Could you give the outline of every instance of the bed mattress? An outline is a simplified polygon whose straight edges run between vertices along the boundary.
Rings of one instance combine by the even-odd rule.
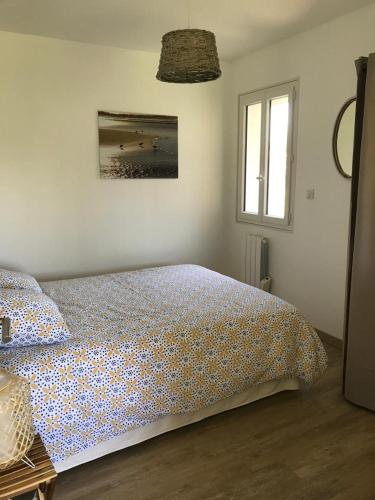
[[[280,380],[275,380],[253,386],[246,390],[195,411],[180,414],[163,416],[153,422],[148,424],[123,433],[77,453],[55,464],[56,472],[60,472],[99,458],[110,453],[115,452],[142,442],[162,434],[197,422],[212,416],[256,401],[273,395],[279,392],[298,390],[300,386],[298,379],[294,378],[284,378]]]
[[[43,291],[56,302],[72,334],[72,339],[60,344],[1,350],[0,366],[30,379],[35,428],[40,433],[55,465],[69,462],[69,458],[85,453],[137,429],[145,428],[164,418],[197,412],[267,382],[297,379],[312,382],[324,371],[327,361],[324,349],[315,331],[293,306],[276,297],[199,266],[183,265],[75,279],[41,283]]]

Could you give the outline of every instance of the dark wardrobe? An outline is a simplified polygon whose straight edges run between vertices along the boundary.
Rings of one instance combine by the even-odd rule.
[[[344,365],[344,395],[349,401],[375,411],[375,54],[371,54],[368,58],[363,57],[356,61],[358,80],[353,165],[350,232],[347,283]]]

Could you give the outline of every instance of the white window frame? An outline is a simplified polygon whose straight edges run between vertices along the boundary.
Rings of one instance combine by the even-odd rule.
[[[295,79],[281,84],[240,95],[239,100],[239,131],[238,176],[237,215],[237,221],[283,229],[292,230],[293,218],[295,174],[296,163],[297,129],[299,86],[299,80]],[[285,204],[285,215],[284,219],[277,218],[266,215],[266,204],[268,184],[268,167],[270,100],[274,98],[289,95],[289,125],[288,129]],[[244,211],[245,203],[246,143],[247,106],[257,103],[262,103],[261,132],[261,140],[259,186],[259,196],[258,215]]]

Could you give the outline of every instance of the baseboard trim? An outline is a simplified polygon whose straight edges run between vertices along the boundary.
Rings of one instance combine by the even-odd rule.
[[[329,334],[318,329],[316,329],[317,332],[322,341],[323,341],[339,349],[343,349],[343,340],[333,336]]]

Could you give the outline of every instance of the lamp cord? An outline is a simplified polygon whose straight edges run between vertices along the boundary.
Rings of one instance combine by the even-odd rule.
[[[192,28],[191,27],[191,0],[187,0],[187,9],[188,13],[187,11],[188,17],[187,15],[188,19],[188,29]]]

